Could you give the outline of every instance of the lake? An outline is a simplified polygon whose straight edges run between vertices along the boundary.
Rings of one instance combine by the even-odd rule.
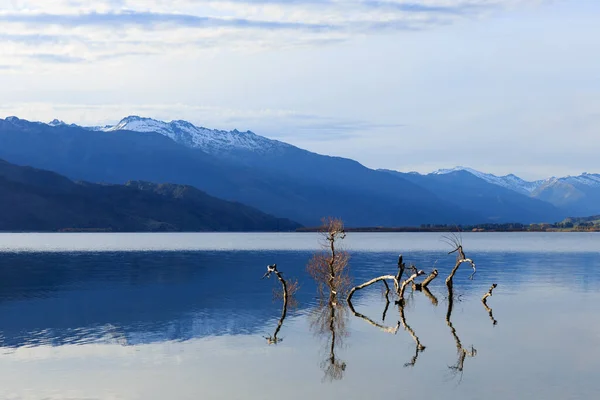
[[[435,267],[441,274],[429,285],[430,295],[408,289],[404,308],[387,302],[379,283],[355,293],[352,310],[341,301],[334,311],[320,304],[316,286],[306,271],[307,262],[319,247],[318,234],[208,234],[19,234],[1,233],[0,242],[0,399],[351,399],[378,398],[469,399],[600,399],[600,233],[463,233],[462,239],[466,254],[477,263],[477,274],[463,264],[455,275],[451,317],[445,280],[456,260],[438,233],[349,233],[342,245],[351,255],[350,268],[354,285],[375,277],[396,272],[398,255],[429,273]],[[282,302],[272,294],[281,287],[275,277],[261,280],[267,265],[274,262],[287,279],[297,279],[300,286],[277,334],[278,342],[269,344],[280,322]],[[494,282],[498,285],[485,306],[480,300]]]

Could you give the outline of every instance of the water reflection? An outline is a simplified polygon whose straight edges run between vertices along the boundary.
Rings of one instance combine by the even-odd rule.
[[[404,310],[405,306],[404,304],[400,304],[399,306],[400,321],[405,330],[407,331],[415,342],[415,353],[410,362],[403,365],[406,367],[414,367],[417,361],[419,354],[424,351],[426,347],[421,343],[419,338],[416,334],[414,330],[410,327],[406,321]]]
[[[320,366],[324,373],[323,380],[327,381],[342,380],[347,364],[336,355],[336,350],[343,346],[343,341],[349,334],[347,329],[348,317],[348,307],[336,300],[335,294],[331,294],[328,300],[321,304],[312,311],[310,326],[315,335],[325,340],[326,345],[323,347],[321,352],[323,360],[321,361]]]
[[[488,314],[493,325],[497,325],[497,320],[494,318],[492,309],[487,305],[487,298],[492,296],[493,291],[497,286],[498,285],[494,283],[490,288],[488,292],[482,297],[482,303]]]
[[[369,324],[377,328],[386,333],[396,334],[400,326],[400,320],[394,327],[390,326],[385,326],[374,321],[368,317],[364,315],[357,312],[354,307],[351,301],[348,301],[348,305],[350,310],[354,316],[361,319],[365,321]],[[385,317],[390,303],[388,299],[385,306],[382,317],[382,321],[385,321]]]
[[[460,375],[461,381],[464,368],[465,359],[468,357],[475,357],[477,353],[476,349],[472,345],[468,348],[463,347],[458,335],[451,321],[452,312],[455,299],[453,289],[452,281],[451,279],[447,281],[448,297],[448,306],[446,316],[446,323],[450,329],[457,348],[457,362],[453,365],[449,367],[454,375]]]
[[[450,292],[442,279],[434,280],[420,292],[406,288],[406,300],[410,307],[391,307],[392,285],[379,284],[388,295],[382,299],[378,290],[362,291],[353,298],[354,304],[346,306],[342,295],[314,298],[318,288],[305,271],[311,252],[246,252],[120,253],[4,253],[0,259],[0,368],[6,377],[6,391],[18,393],[30,383],[17,377],[35,376],[34,381],[50,375],[55,379],[46,385],[83,388],[75,398],[102,398],[89,383],[113,370],[127,373],[128,379],[120,381],[116,373],[102,382],[119,392],[118,384],[131,388],[153,370],[155,387],[196,387],[196,397],[268,399],[279,398],[247,378],[248,394],[225,387],[233,375],[259,379],[259,366],[269,365],[288,389],[301,381],[303,387],[289,399],[319,398],[321,390],[331,399],[348,398],[340,392],[350,390],[360,398],[369,396],[364,384],[373,382],[378,398],[395,394],[384,385],[393,379],[422,389],[424,397],[439,398],[448,392],[439,368],[465,379],[449,398],[499,398],[595,398],[594,376],[600,365],[597,314],[594,307],[600,300],[600,258],[593,254],[495,253],[471,253],[478,264],[477,280],[468,280],[470,268],[457,269]],[[259,279],[268,263],[278,259],[285,278],[296,277],[303,288],[295,294],[299,307],[284,306],[282,297],[274,304],[267,283]],[[352,253],[351,263],[354,282],[363,282],[395,269],[397,253],[370,253]],[[416,266],[433,264],[440,252],[418,252],[410,255]],[[484,314],[479,301],[491,282],[498,282],[498,292],[482,303],[491,320]],[[519,337],[544,337],[530,346],[518,346]],[[171,375],[176,381],[160,380],[164,364],[172,365]],[[440,276],[448,276],[454,264],[436,266]],[[67,396],[58,392],[31,397],[44,398]],[[279,346],[266,346],[263,336],[271,337]],[[523,353],[518,370],[509,362]],[[447,311],[436,307],[448,294]],[[130,395],[123,398],[161,399],[153,394],[145,397]],[[270,281],[281,293],[281,284],[273,275]],[[503,323],[493,327],[495,321],[491,305]],[[507,377],[500,388],[492,376]],[[416,368],[396,369],[398,356],[404,365]],[[237,279],[225,280],[224,273],[233,271]],[[469,334],[475,339],[480,355],[470,343]],[[320,386],[319,380],[343,382]],[[489,388],[500,389],[499,395],[485,391]],[[578,346],[573,345],[574,325]],[[0,387],[0,398],[9,397]],[[388,356],[392,347],[398,355]],[[527,392],[533,384],[537,393]],[[573,278],[565,283],[565,273]],[[562,323],[548,325],[557,318]],[[539,362],[556,358],[559,362]],[[212,395],[202,395],[212,387]]]

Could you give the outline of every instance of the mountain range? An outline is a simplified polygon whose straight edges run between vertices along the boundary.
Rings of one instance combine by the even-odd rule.
[[[0,210],[0,231],[46,231],[69,230],[149,231],[255,231],[294,230],[301,225],[285,219],[279,219],[247,206],[215,198],[191,186],[131,181],[123,185],[111,185],[72,181],[54,172],[19,166],[0,160]]]
[[[425,175],[367,168],[354,160],[317,154],[249,132],[212,130],[183,121],[165,122],[131,115],[115,125],[84,127],[55,120],[50,123],[32,122],[14,117],[0,119],[0,157],[12,163],[55,171],[73,180],[115,184],[138,181],[187,185],[222,199],[242,203],[278,217],[285,217],[308,226],[318,225],[322,217],[330,215],[343,218],[348,226],[400,226],[426,224],[468,224],[494,222],[555,222],[570,216],[600,214],[600,176],[593,174],[528,182],[513,175],[500,177],[461,167]]]
[[[452,169],[440,170],[433,172],[434,175],[446,175],[461,171],[469,173],[489,183],[506,188],[533,198],[545,201],[569,212],[573,215],[588,215],[597,213],[600,208],[600,174],[584,173],[577,176],[555,177],[534,181],[526,181],[512,174],[504,176],[497,176],[464,167],[457,167]]]

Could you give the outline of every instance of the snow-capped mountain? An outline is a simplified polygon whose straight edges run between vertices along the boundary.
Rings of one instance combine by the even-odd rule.
[[[470,168],[462,167],[457,167],[452,169],[446,169],[435,171],[430,175],[443,175],[458,171],[465,171],[485,181],[546,202],[562,209],[567,210],[573,215],[582,216],[600,213],[600,174],[583,173],[577,176],[556,177],[530,182],[524,180],[512,174],[504,176],[498,176],[481,172]]]
[[[556,179],[559,181],[571,184],[575,184],[588,186],[595,187],[600,187],[600,174],[592,174],[585,172],[578,176],[569,176]]]
[[[468,172],[484,180],[489,183],[504,187],[523,194],[530,195],[537,189],[543,185],[555,179],[555,177],[544,180],[530,181],[526,181],[513,174],[511,174],[504,176],[498,176],[491,174],[482,172],[466,167],[459,166],[451,169],[441,169],[433,172],[432,174],[440,175],[460,171]]]
[[[585,172],[579,176],[551,177],[546,179],[534,181],[526,181],[513,174],[503,176],[499,176],[479,171],[466,167],[459,166],[451,169],[442,169],[432,172],[432,174],[441,175],[451,173],[457,171],[466,171],[490,183],[516,191],[523,194],[533,195],[536,191],[557,184],[564,184],[580,186],[600,187],[600,174],[592,174]]]
[[[153,119],[135,116],[130,116],[121,120],[118,124],[99,127],[88,127],[89,130],[109,132],[122,130],[162,134],[176,142],[192,148],[198,148],[213,154],[219,154],[235,150],[249,151],[257,153],[275,152],[279,149],[292,147],[291,145],[257,135],[251,131],[241,132],[237,130],[230,131],[216,130],[196,126],[189,122],[181,120],[166,122]]]

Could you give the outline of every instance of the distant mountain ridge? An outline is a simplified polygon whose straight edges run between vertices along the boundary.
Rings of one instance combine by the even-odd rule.
[[[255,143],[264,142],[273,147],[256,151],[237,140],[235,146],[212,148],[191,146],[148,127],[153,121],[141,121],[137,118],[126,119],[127,124],[133,121],[143,122],[144,127],[132,125],[126,130],[84,128],[74,125],[31,122],[14,117],[0,120],[0,157],[12,163],[54,171],[75,180],[123,184],[128,181],[168,182],[193,186],[215,197],[248,205],[274,216],[288,218],[307,226],[317,226],[325,215],[343,218],[348,226],[395,226],[418,225],[422,223],[474,223],[487,220],[486,216],[447,202],[425,189],[407,180],[367,168],[354,160],[321,155],[252,134],[248,135],[233,130],[229,134],[247,137]],[[133,128],[151,132],[136,132]]]
[[[168,122],[136,116],[128,116],[115,125],[84,127],[53,119],[50,123],[30,122],[13,116],[0,121],[0,156],[12,162],[56,171],[71,178],[97,182],[124,183],[130,180],[156,182],[169,182],[194,186],[216,197],[243,203],[280,217],[287,217],[309,226],[317,226],[321,217],[331,215],[343,218],[349,226],[404,226],[428,223],[455,224],[513,222],[531,223],[559,221],[570,215],[581,216],[600,213],[600,174],[584,174],[577,177],[552,178],[530,182],[511,174],[501,177],[464,167],[442,170],[427,175],[368,169],[354,160],[317,154],[276,140],[269,139],[251,132],[213,130],[180,120]]]
[[[285,219],[278,219],[247,206],[218,199],[190,186],[129,181],[124,185],[105,185],[82,182],[75,182],[53,172],[15,165],[0,159],[0,209],[10,212],[0,212],[0,230],[11,231],[105,230],[116,231],[254,231],[295,230],[301,225]]]
[[[437,170],[429,174],[415,174],[420,176],[435,175],[448,175],[460,171],[466,172],[494,185],[500,186],[536,199],[544,201],[562,209],[571,214],[583,216],[600,213],[600,174],[589,173],[585,172],[577,176],[553,177],[535,181],[526,181],[513,174],[498,176],[466,167],[459,166],[454,168]]]

